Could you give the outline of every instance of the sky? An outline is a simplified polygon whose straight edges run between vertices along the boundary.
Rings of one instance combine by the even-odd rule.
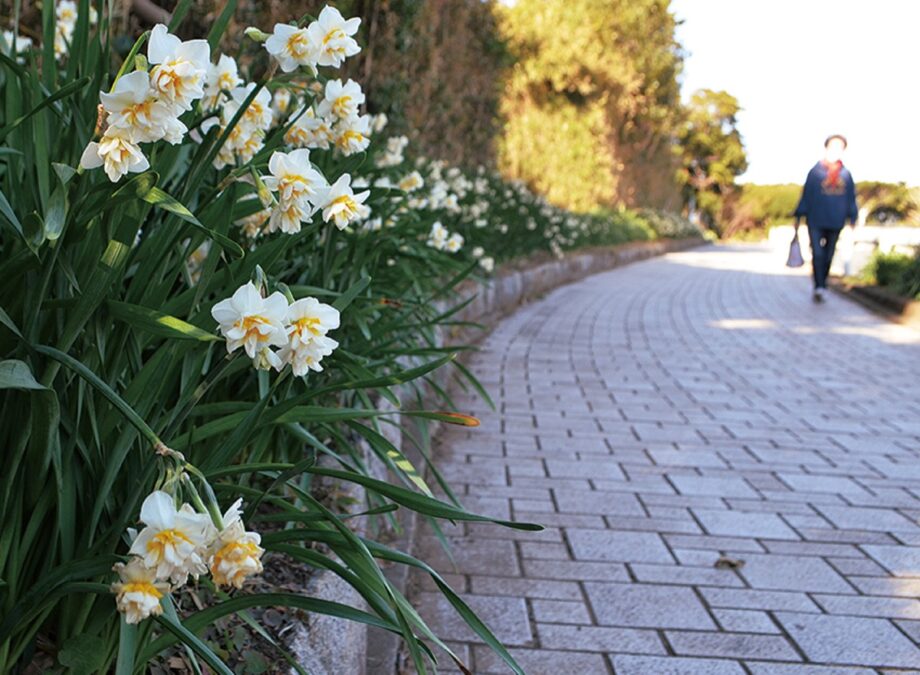
[[[901,181],[920,186],[920,136],[915,129],[920,115],[920,0],[671,0],[672,13],[685,23],[678,28],[677,37],[687,52],[681,91],[686,100],[697,88],[723,89],[737,97],[743,109],[737,120],[747,150],[749,168],[739,181],[760,183],[803,182],[808,169],[821,157],[824,139],[832,133],[843,133],[850,143],[844,161],[857,180]]]

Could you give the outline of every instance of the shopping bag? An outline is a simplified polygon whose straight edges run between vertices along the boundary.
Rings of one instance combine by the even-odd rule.
[[[794,237],[790,244],[786,265],[789,267],[794,268],[800,267],[805,264],[802,254],[797,231]]]

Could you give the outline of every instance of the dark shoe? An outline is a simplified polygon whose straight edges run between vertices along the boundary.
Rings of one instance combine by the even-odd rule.
[[[821,303],[825,302],[825,289],[821,288],[815,288],[813,296],[813,301],[816,303]]]

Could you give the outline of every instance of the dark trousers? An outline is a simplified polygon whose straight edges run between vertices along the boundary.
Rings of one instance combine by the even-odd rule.
[[[808,227],[812,256],[813,276],[815,288],[826,288],[829,273],[837,241],[840,234],[840,229],[831,229]]]

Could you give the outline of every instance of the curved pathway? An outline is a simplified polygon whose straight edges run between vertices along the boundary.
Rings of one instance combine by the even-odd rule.
[[[547,525],[543,533],[518,532],[472,523],[445,531],[455,544],[453,564],[432,535],[419,537],[415,554],[436,564],[508,645],[528,673],[647,674],[836,674],[920,671],[920,332],[886,322],[837,296],[815,307],[804,273],[788,274],[777,255],[755,247],[706,247],[616,269],[560,289],[500,322],[470,366],[494,396],[498,411],[492,411],[472,393],[458,393],[458,404],[483,420],[479,430],[450,430],[441,437],[438,462],[468,509]],[[433,588],[418,579],[414,596],[439,634],[450,636],[477,674],[508,672],[486,647],[479,645]]]

